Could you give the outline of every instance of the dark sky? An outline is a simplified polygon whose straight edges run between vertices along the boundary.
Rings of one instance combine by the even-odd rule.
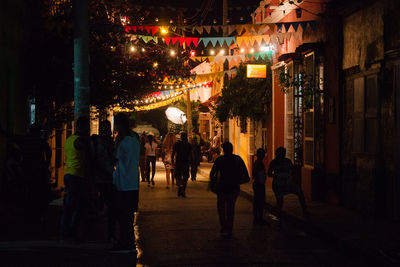
[[[216,20],[218,24],[222,24],[222,0],[144,0],[136,1],[143,9],[150,11],[149,19],[159,18],[159,20],[163,22],[176,19],[178,9],[182,9],[184,16],[189,24],[194,25],[194,24],[201,25],[212,25],[214,20]],[[251,21],[250,13],[254,11],[259,4],[260,0],[228,0],[228,19],[230,20],[229,24],[237,24],[250,23]]]

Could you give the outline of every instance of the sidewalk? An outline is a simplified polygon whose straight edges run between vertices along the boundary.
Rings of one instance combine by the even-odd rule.
[[[283,219],[296,224],[303,228],[306,232],[326,241],[337,248],[350,255],[369,259],[372,265],[378,264],[395,265],[400,266],[400,229],[399,224],[375,218],[360,215],[348,209],[327,203],[310,201],[307,202],[312,217],[305,219],[302,215],[301,207],[295,195],[287,195],[284,200]],[[273,214],[277,214],[275,208],[276,202],[274,195],[270,186],[266,187],[266,209]],[[241,195],[251,201],[253,200],[253,192],[251,182],[241,185]],[[203,182],[207,181],[212,164],[201,162],[199,169],[199,173],[206,178],[199,179]]]

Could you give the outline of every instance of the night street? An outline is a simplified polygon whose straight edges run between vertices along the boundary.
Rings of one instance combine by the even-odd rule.
[[[139,258],[136,266],[361,266],[362,261],[356,257],[348,257],[317,238],[306,234],[301,227],[287,223],[283,229],[279,230],[274,216],[268,216],[269,226],[252,225],[252,202],[242,197],[238,198],[236,208],[234,231],[232,239],[225,239],[220,236],[215,194],[207,190],[207,177],[200,174],[196,182],[188,181],[187,198],[178,198],[176,194],[176,187],[166,189],[164,166],[158,161],[155,183],[153,187],[141,182],[140,193],[139,211],[135,233]],[[116,254],[108,251],[111,244],[100,240],[88,242],[78,245],[65,245],[56,240],[39,240],[35,241],[0,242],[0,255],[3,261],[12,265],[32,266],[134,266],[135,259],[134,254]],[[96,236],[100,238],[104,235],[103,221],[99,221],[100,226]]]
[[[155,187],[147,187],[141,182],[139,224],[139,242],[142,254],[139,263],[152,266],[361,266],[359,261],[347,258],[317,239],[307,235],[298,227],[289,225],[279,232],[276,227],[276,221],[270,220],[272,226],[260,226],[252,224],[252,203],[239,196],[237,203],[233,238],[229,240],[220,237],[215,195],[206,188],[205,177],[200,177],[199,181],[194,182],[188,181],[187,198],[177,198],[175,189],[166,189],[163,168],[159,165]]]
[[[0,266],[83,266],[239,266],[400,266],[400,0],[55,0],[1,0],[0,9]]]

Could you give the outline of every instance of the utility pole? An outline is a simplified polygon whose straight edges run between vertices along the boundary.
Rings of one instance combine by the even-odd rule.
[[[190,93],[190,89],[186,89],[186,96],[187,108],[186,112],[187,122],[187,132],[189,139],[189,141],[192,136],[192,117],[191,104]],[[179,10],[178,21],[178,26],[180,26],[184,24],[183,21],[183,14],[182,10]],[[185,33],[182,29],[181,36],[184,37],[185,35]],[[185,44],[184,42],[183,47],[185,50]]]
[[[223,0],[223,9],[222,20],[222,24],[223,26],[227,25],[228,13],[228,0]],[[225,37],[227,35],[227,31],[224,26],[223,29],[223,36]]]
[[[222,123],[222,127],[221,127],[223,131],[221,134],[221,141],[224,142],[225,140],[229,140],[229,120]],[[223,0],[223,5],[222,24],[225,26],[227,25],[228,15],[228,0]],[[225,38],[228,34],[227,31],[227,27],[223,27],[223,35]],[[230,55],[229,52],[229,45],[228,48],[228,55]],[[224,67],[223,65],[223,70],[225,70]],[[228,68],[229,70],[229,65]]]
[[[75,122],[79,116],[84,116],[90,119],[89,108],[90,97],[89,76],[89,38],[88,15],[88,0],[76,0],[73,2],[74,16],[74,68],[73,66],[74,74],[74,117]]]

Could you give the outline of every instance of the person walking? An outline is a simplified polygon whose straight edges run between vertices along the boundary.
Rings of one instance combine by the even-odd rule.
[[[114,209],[116,214],[116,218],[120,229],[120,234],[119,239],[112,249],[113,252],[124,253],[131,252],[135,249],[133,225],[134,221],[134,212],[136,212],[138,208],[139,194],[139,168],[140,146],[138,138],[130,135],[129,126],[129,121],[127,116],[119,112],[114,119],[114,128],[117,132],[116,141],[116,151],[115,155],[116,159],[116,165],[113,174],[113,182],[115,190],[113,199]]]
[[[154,178],[156,170],[156,150],[158,146],[157,142],[154,140],[154,136],[152,135],[148,135],[148,141],[145,145],[146,153],[145,151],[146,161],[146,169],[147,181],[150,186],[150,181],[153,186],[155,185],[154,180]],[[151,181],[150,178],[150,164],[151,166]]]
[[[166,172],[166,180],[167,186],[165,187],[169,190],[170,180],[172,180],[172,185],[174,185],[174,167],[172,163],[172,155],[173,147],[176,141],[175,136],[173,133],[168,132],[164,139],[162,146],[162,160],[165,166]]]
[[[293,165],[290,159],[286,158],[286,149],[283,147],[277,147],[275,154],[275,158],[270,162],[268,170],[268,176],[273,178],[272,188],[276,198],[277,202],[279,225],[280,228],[282,225],[282,212],[284,197],[287,194],[294,194],[298,196],[301,205],[303,210],[303,215],[306,216],[310,215],[307,209],[305,198],[300,186],[293,182]]]
[[[263,161],[265,157],[265,151],[263,148],[259,148],[256,155],[258,159],[254,163],[252,174],[253,180],[253,190],[254,194],[253,209],[253,213],[254,219],[253,223],[263,225],[268,224],[264,219],[265,197],[265,190],[266,174],[265,167]]]
[[[178,194],[177,192],[178,197],[181,196],[185,198],[186,196],[186,187],[189,176],[189,162],[191,162],[191,145],[188,143],[187,134],[188,133],[182,132],[180,136],[180,140],[173,145],[173,151],[171,156],[172,162],[175,166],[175,176],[178,188]]]
[[[198,143],[196,138],[194,137],[192,138],[191,139],[191,160],[190,164],[191,176],[191,180],[194,181],[196,180],[197,172],[198,167],[200,164],[201,155],[200,146]]]
[[[217,206],[220,224],[221,226],[221,235],[228,238],[232,236],[233,228],[235,203],[239,193],[241,180],[247,180],[249,176],[246,166],[240,156],[233,154],[233,146],[229,141],[222,144],[224,154],[216,159],[212,167],[210,174],[210,184],[215,184],[215,192],[217,195]]]
[[[88,118],[82,116],[77,119],[75,134],[68,137],[64,145],[66,162],[66,169],[64,177],[65,190],[64,201],[64,205],[61,224],[61,234],[62,240],[75,242],[78,241],[78,230],[82,220],[82,217],[87,213],[89,198],[88,194],[90,186],[88,164],[89,150],[90,138],[89,140],[90,131]]]
[[[146,142],[146,136],[144,132],[143,133],[140,137],[140,153],[139,166],[140,170],[141,182],[146,182],[147,175],[146,174],[146,150],[145,146]]]
[[[92,167],[92,174],[94,178],[96,193],[96,197],[99,201],[101,205],[100,210],[102,213],[105,204],[107,208],[107,225],[108,233],[107,231],[108,240],[115,239],[115,216],[112,211],[113,179],[113,173],[115,160],[114,159],[114,143],[111,136],[111,124],[108,120],[100,121],[99,130],[99,135],[92,135],[91,140],[90,147]]]

